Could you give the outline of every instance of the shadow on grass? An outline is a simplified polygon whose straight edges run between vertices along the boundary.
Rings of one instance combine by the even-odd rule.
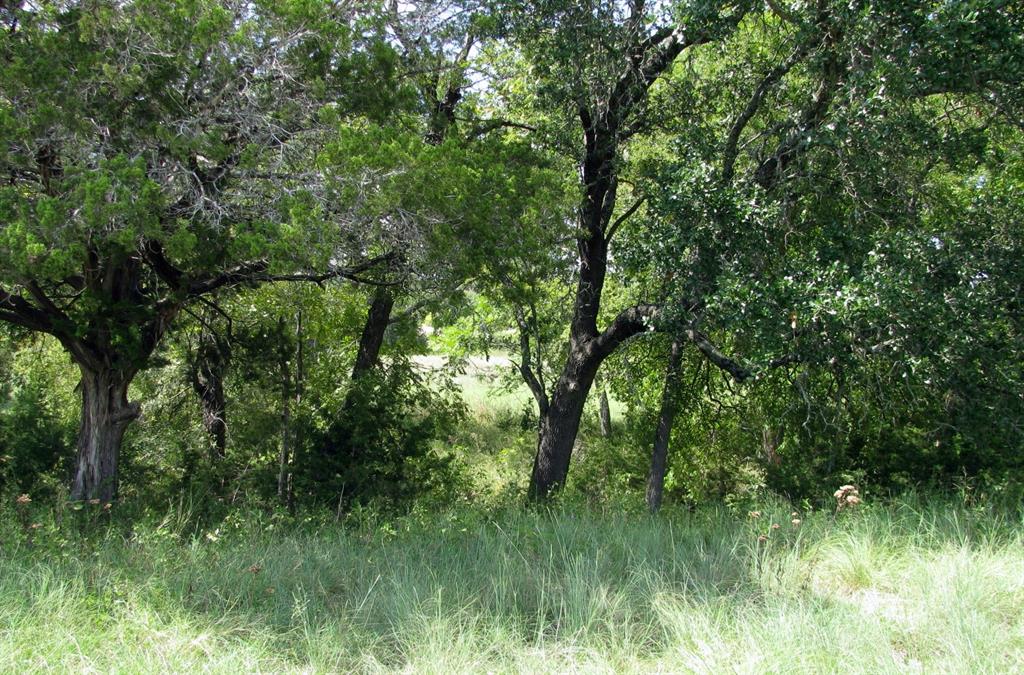
[[[759,671],[791,663],[807,671],[842,667],[842,659],[858,653],[869,669],[898,670],[928,662],[929,643],[887,612],[859,612],[857,589],[896,584],[916,555],[945,550],[1017,551],[1003,561],[1012,576],[1021,564],[1019,520],[972,515],[954,508],[880,508],[834,522],[828,513],[806,514],[799,526],[791,525],[787,506],[777,505],[754,518],[720,509],[653,517],[619,512],[502,510],[416,515],[388,522],[371,517],[345,527],[290,524],[260,519],[225,521],[217,530],[184,540],[169,527],[138,526],[130,540],[113,535],[75,544],[55,540],[31,550],[7,547],[0,556],[0,612],[12,626],[0,666],[31,662],[41,654],[66,666],[123,669],[135,659],[169,652],[139,669],[181,668],[336,671],[413,670],[563,670],[589,666],[609,670]],[[78,646],[74,654],[48,642],[61,634]],[[1004,611],[1024,596],[1024,587],[1010,590]],[[973,652],[963,664],[993,665]]]

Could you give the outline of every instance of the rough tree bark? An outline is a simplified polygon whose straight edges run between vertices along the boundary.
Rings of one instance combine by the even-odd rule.
[[[661,400],[660,412],[653,445],[651,462],[646,491],[646,502],[651,513],[655,513],[661,508],[665,477],[667,469],[667,455],[678,404],[676,388],[680,367],[683,344],[677,337],[672,343],[666,371]]]
[[[129,403],[126,392],[135,372],[106,369],[93,370],[81,365],[81,377],[82,409],[77,448],[77,460],[70,497],[73,501],[98,499],[108,503],[116,497],[118,485],[118,463],[121,444],[127,426],[140,415],[139,403]]]

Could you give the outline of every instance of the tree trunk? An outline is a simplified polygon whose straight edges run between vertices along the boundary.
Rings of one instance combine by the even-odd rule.
[[[104,502],[109,502],[116,498],[118,486],[118,461],[123,436],[128,424],[139,416],[141,407],[136,403],[128,403],[127,390],[134,373],[129,371],[101,370],[96,372],[80,365],[81,374],[82,409],[77,448],[76,467],[70,497],[74,501],[98,499]]]
[[[204,331],[200,338],[200,344],[193,364],[190,369],[190,379],[193,388],[200,400],[203,416],[203,426],[212,441],[211,461],[215,461],[226,456],[226,402],[224,382],[230,363],[231,352],[230,345],[227,341],[211,333]]]
[[[653,445],[651,464],[647,483],[646,500],[650,513],[655,513],[661,508],[665,477],[667,469],[667,455],[673,426],[678,406],[676,387],[680,366],[682,350],[682,343],[678,338],[672,343],[661,400],[661,407]]]
[[[211,459],[215,461],[224,457],[226,453],[226,406],[222,383],[219,382],[209,401],[204,399],[203,424],[213,441],[213,454]]]
[[[606,388],[602,387],[599,400],[599,412],[600,432],[602,436],[606,438],[610,436],[612,431],[612,426],[609,402],[608,396]]]
[[[592,350],[584,354],[571,354],[557,383],[546,412],[541,418],[537,452],[531,477],[529,496],[531,500],[542,500],[564,485],[568,473],[571,456],[580,425],[584,405],[603,357]]]
[[[279,349],[279,368],[281,379],[281,417],[279,467],[277,486],[278,497],[283,504],[288,502],[288,493],[289,469],[291,457],[291,378],[289,360],[291,355],[285,339],[285,318],[279,317],[279,338],[281,342]]]
[[[541,418],[537,450],[528,494],[531,500],[543,500],[564,485],[584,406],[598,369],[606,354],[597,348],[598,337],[597,320],[607,264],[607,242],[603,239],[602,225],[607,219],[603,214],[604,207],[595,198],[584,202],[584,208],[581,213],[581,223],[592,233],[589,237],[579,239],[580,265],[571,326],[569,354],[549,402],[548,410]],[[613,189],[614,181],[602,181],[605,191]]]
[[[548,404],[547,410],[541,417],[537,453],[533,467],[528,495],[532,501],[545,499],[554,491],[564,485],[568,472],[570,460],[586,400],[600,366],[607,357],[626,340],[649,330],[657,309],[651,305],[634,306],[623,310],[602,333],[598,333],[595,324],[600,299],[599,295],[606,259],[581,256],[583,262],[572,327],[570,331],[570,347],[567,359]]]
[[[530,499],[543,499],[564,484],[585,401],[601,362],[625,340],[650,328],[644,319],[648,313],[634,307],[621,313],[605,331],[599,333],[597,325],[607,269],[609,242],[617,229],[634,209],[627,209],[613,223],[618,191],[619,150],[635,108],[646,100],[648,90],[663,72],[669,69],[677,56],[692,43],[678,38],[674,37],[659,41],[643,38],[630,45],[629,51],[637,56],[633,67],[614,84],[611,100],[593,103],[580,102],[578,112],[584,144],[583,155],[579,166],[582,196],[578,217],[578,277],[569,337],[569,355],[550,402],[548,413],[542,417],[538,445],[529,491]]]
[[[304,362],[304,335],[302,310],[297,310],[296,315],[296,343],[294,387],[294,402],[297,413],[301,415],[301,409],[304,390],[305,367]],[[292,436],[293,446],[291,461],[293,470],[288,473],[287,484],[287,504],[290,514],[295,515],[295,494],[293,480],[295,467],[299,465],[304,441],[302,421],[295,426]]]
[[[388,327],[395,300],[393,294],[389,288],[379,287],[373,296],[361,336],[357,355],[352,374],[353,382],[364,373],[376,367],[379,362],[379,357],[385,334]]]

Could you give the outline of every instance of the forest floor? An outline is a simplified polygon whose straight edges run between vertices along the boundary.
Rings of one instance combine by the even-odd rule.
[[[835,518],[827,511],[792,514],[788,505],[766,503],[757,516],[722,508],[650,516],[615,510],[557,508],[543,512],[511,507],[486,511],[469,506],[390,519],[359,512],[340,523],[251,514],[229,518],[211,531],[197,529],[181,504],[163,519],[136,525],[94,523],[88,535],[71,535],[72,527],[19,528],[9,508],[0,545],[0,672],[468,672],[995,673],[1024,672],[1024,531],[1021,513],[911,499],[888,505],[868,505]]]

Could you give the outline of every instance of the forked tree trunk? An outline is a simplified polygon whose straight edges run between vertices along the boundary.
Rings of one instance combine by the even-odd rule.
[[[127,390],[134,373],[129,371],[107,370],[93,371],[81,366],[82,412],[77,447],[77,460],[70,498],[75,501],[97,499],[107,503],[116,497],[118,486],[118,462],[123,436],[128,425],[140,415],[140,406],[136,403],[128,403]]]
[[[603,332],[597,332],[596,323],[607,258],[606,242],[600,239],[581,242],[581,272],[575,302],[573,322],[570,331],[570,347],[568,356],[551,397],[547,411],[541,418],[538,443],[528,494],[530,501],[544,500],[564,485],[567,478],[571,456],[580,425],[584,405],[601,364],[623,341],[650,329],[649,321],[655,310],[651,305],[636,306],[622,311]]]
[[[661,406],[653,446],[650,470],[647,483],[646,496],[647,505],[651,513],[655,513],[661,508],[667,465],[667,457],[673,425],[678,408],[676,385],[680,368],[682,349],[681,341],[677,338],[672,343],[661,400]]]

